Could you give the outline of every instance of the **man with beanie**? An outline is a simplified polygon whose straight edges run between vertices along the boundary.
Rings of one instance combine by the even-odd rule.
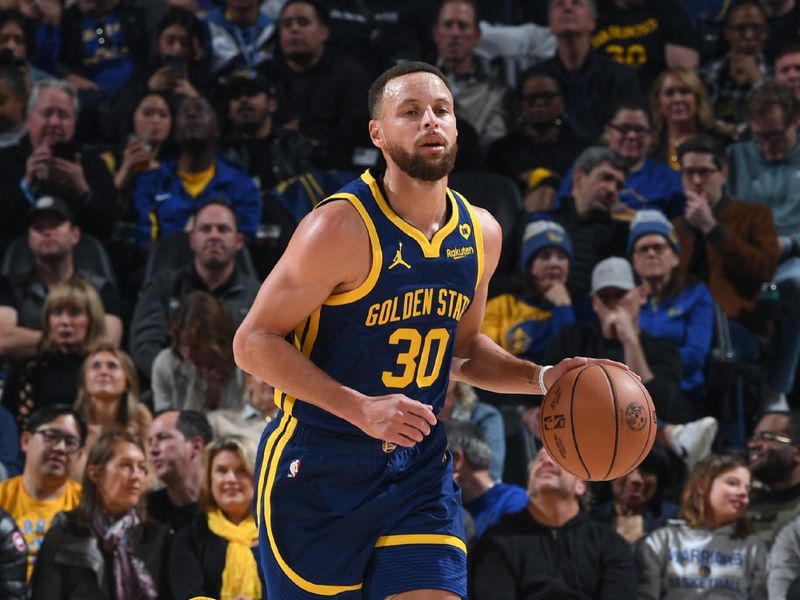
[[[505,516],[498,524],[488,530],[473,552],[472,591],[474,600],[521,598],[528,600],[576,600],[587,598],[602,600],[632,600],[636,598],[636,576],[633,559],[628,543],[608,525],[594,521],[582,512],[581,499],[587,491],[587,484],[559,467],[543,447],[531,462],[528,484],[529,504],[522,512]]]
[[[520,256],[521,273],[519,289],[512,293],[502,294],[488,301],[481,331],[512,354],[535,361],[539,359],[557,332],[564,326],[575,321],[571,296],[566,284],[573,252],[572,243],[569,236],[561,225],[553,221],[539,220],[528,224],[525,230]]]

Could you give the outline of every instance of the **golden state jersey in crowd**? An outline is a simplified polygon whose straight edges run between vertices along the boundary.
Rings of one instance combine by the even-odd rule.
[[[294,331],[294,344],[316,365],[339,382],[370,396],[398,393],[433,406],[435,414],[441,409],[445,397],[457,324],[470,307],[483,271],[483,247],[480,226],[472,208],[463,197],[449,189],[447,193],[448,210],[445,224],[430,240],[421,232],[401,219],[391,208],[373,174],[367,170],[361,177],[321,203],[346,200],[357,210],[368,230],[372,255],[371,268],[365,281],[353,291],[333,295]],[[343,433],[362,433],[355,426],[321,409],[276,390],[276,401],[279,407],[304,423]]]

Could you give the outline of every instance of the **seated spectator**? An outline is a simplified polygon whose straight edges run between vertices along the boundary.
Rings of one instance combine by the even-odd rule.
[[[472,592],[475,600],[498,598],[588,598],[608,600],[633,600],[636,596],[635,572],[632,554],[625,540],[607,525],[591,520],[581,509],[581,499],[586,492],[586,483],[563,470],[554,462],[545,449],[541,449],[532,460],[527,490],[530,500],[526,510],[506,516],[483,535],[472,555]]]
[[[264,67],[267,78],[275,85],[277,102],[276,123],[279,127],[297,130],[311,140],[314,148],[310,161],[316,168],[335,169],[350,169],[354,163],[353,150],[357,147],[367,147],[373,150],[367,138],[368,109],[364,102],[369,86],[366,73],[361,66],[326,46],[329,34],[327,13],[316,0],[288,0],[282,7],[279,18],[278,43],[280,51]]]
[[[230,204],[237,216],[241,232],[253,240],[261,214],[261,198],[257,188],[246,174],[215,155],[217,142],[220,132],[216,114],[208,101],[201,97],[190,97],[183,100],[177,112],[175,120],[175,140],[179,149],[178,157],[163,161],[158,169],[139,174],[132,191],[132,205],[137,224],[136,242],[141,245],[147,245],[170,233],[183,230],[189,220],[203,206],[214,199]]]
[[[623,537],[632,544],[659,527],[666,525],[667,521],[678,517],[678,507],[664,498],[665,491],[670,485],[670,467],[668,458],[659,446],[654,446],[652,450],[633,471],[610,482],[611,499],[593,507],[592,518],[610,525]]]
[[[215,6],[206,14],[205,21],[210,36],[211,54],[211,72],[213,76],[219,78],[238,68],[248,68],[253,69],[265,62],[272,54],[271,48],[265,47],[272,39],[275,29],[273,21],[261,8],[261,3],[257,0],[244,0],[232,3],[227,3],[223,6]]]
[[[6,600],[27,600],[26,570],[27,556],[25,541],[12,516],[4,510],[0,508],[0,595]]]
[[[206,291],[219,300],[228,308],[236,326],[240,323],[249,309],[259,289],[259,281],[241,272],[236,261],[236,255],[243,245],[242,236],[238,229],[236,215],[228,205],[212,201],[198,210],[189,235],[189,243],[195,259],[186,266],[159,274],[147,283],[140,294],[132,319],[130,341],[131,354],[141,374],[150,377],[153,362],[160,351],[168,345],[169,323],[172,315],[184,297],[193,290]]]
[[[278,128],[273,118],[278,107],[274,86],[260,73],[250,69],[236,71],[229,77],[226,89],[228,117],[232,126],[229,136],[223,140],[226,158],[239,165],[253,178],[260,190],[267,190],[282,181],[299,175],[311,169],[308,159],[312,149],[310,140],[298,131]]]
[[[86,458],[97,439],[106,432],[124,430],[132,433],[141,439],[145,439],[152,419],[149,409],[139,401],[139,384],[135,368],[131,359],[125,352],[114,346],[106,343],[100,343],[84,360],[79,376],[80,381],[75,407],[81,414],[88,425],[88,436],[80,460],[76,461],[72,475],[73,479],[80,481],[83,475]]]
[[[193,409],[203,413],[220,408],[237,408],[241,406],[244,391],[242,373],[236,366],[233,359],[232,343],[235,327],[229,312],[221,302],[206,292],[193,291],[183,298],[171,321],[170,330],[171,345],[159,353],[154,361],[151,381],[155,411]]]
[[[82,230],[103,240],[110,236],[114,220],[119,213],[118,198],[110,172],[98,153],[88,148],[77,147],[73,140],[78,109],[77,91],[68,83],[62,80],[46,79],[33,86],[28,102],[25,121],[28,132],[17,144],[0,150],[0,195],[4,199],[0,213],[0,245],[4,247],[10,240],[24,233],[27,211],[38,197],[50,195],[65,199],[70,205]]]
[[[696,414],[706,413],[702,406],[706,395],[705,369],[711,348],[714,318],[713,300],[707,287],[702,283],[686,282],[678,268],[680,261],[680,249],[673,226],[660,211],[642,210],[636,213],[631,223],[628,246],[628,253],[636,276],[647,294],[647,299],[639,315],[639,323],[642,329],[652,335],[675,345],[679,350],[683,367],[681,390],[695,405]]]
[[[57,517],[46,535],[38,556],[32,582],[32,600],[101,598],[154,600],[168,598],[166,570],[168,527],[147,518],[143,502],[147,469],[144,449],[139,438],[126,431],[113,431],[100,436],[89,454],[78,507]]]
[[[240,409],[218,409],[210,412],[206,415],[213,432],[215,438],[231,435],[240,435],[247,438],[257,446],[260,442],[262,432],[267,423],[277,416],[278,409],[274,399],[274,387],[245,372],[244,375],[245,399]]]
[[[592,272],[592,306],[598,318],[594,321],[580,322],[565,326],[558,332],[545,353],[543,364],[554,364],[563,358],[571,356],[588,356],[611,359],[627,364],[639,377],[652,396],[659,417],[669,423],[682,423],[690,420],[693,413],[692,408],[680,392],[681,366],[680,356],[677,347],[642,330],[639,321],[640,310],[646,301],[646,295],[643,289],[635,285],[630,264],[624,258],[612,257],[599,262]]]
[[[513,293],[502,294],[487,301],[482,328],[482,332],[510,353],[541,364],[542,355],[560,328],[575,321],[571,295],[567,285],[573,253],[572,242],[562,227],[554,221],[540,220],[528,224],[525,229],[520,256],[522,270],[517,290]]]
[[[147,512],[151,517],[168,525],[174,532],[189,523],[198,512],[198,501],[202,479],[202,459],[204,447],[212,441],[212,432],[207,420],[202,414],[195,411],[166,411],[156,415],[148,431],[147,442],[148,460],[164,487],[150,493],[147,498]]]
[[[639,600],[680,599],[709,595],[709,590],[716,589],[724,590],[726,597],[741,599],[766,598],[766,545],[758,536],[751,534],[746,512],[749,501],[750,474],[742,458],[735,455],[712,455],[697,464],[684,488],[680,515],[683,521],[674,522],[652,532],[637,547]]]
[[[491,452],[491,459],[489,467],[489,473],[493,480],[499,482],[502,478],[506,454],[504,421],[501,412],[494,406],[485,402],[481,402],[473,387],[463,382],[451,380],[448,385],[444,404],[437,418],[455,421],[469,422],[479,428]]]
[[[590,145],[590,141],[577,135],[564,115],[565,102],[562,85],[556,77],[542,69],[533,69],[521,74],[518,88],[521,111],[518,128],[489,146],[486,160],[489,170],[501,173],[517,182],[524,194],[524,209],[528,213],[551,209],[561,180],[579,153]]]
[[[800,355],[800,195],[795,176],[800,166],[800,144],[798,140],[798,105],[790,90],[780,85],[767,82],[756,88],[747,103],[747,120],[752,140],[735,144],[728,148],[730,176],[728,186],[730,193],[747,201],[765,205],[770,208],[779,238],[780,260],[774,278],[780,294],[781,314],[770,342],[771,358],[765,365],[766,394],[762,400],[762,409],[786,409],[786,395],[793,389]]]
[[[615,217],[627,220],[633,212],[645,208],[657,209],[670,217],[677,216],[682,211],[684,200],[679,174],[663,163],[647,157],[651,142],[651,125],[647,110],[641,105],[625,102],[615,108],[610,120],[604,127],[604,137],[610,148],[618,153],[628,164],[628,176],[618,198],[623,205],[614,207]],[[572,174],[570,170],[565,176],[559,195],[564,196],[569,195],[572,185]]]
[[[81,230],[75,223],[73,214],[68,204],[58,197],[45,196],[38,199],[30,208],[27,215],[27,242],[35,262],[32,271],[0,276],[0,355],[13,359],[26,358],[34,355],[41,341],[43,325],[42,312],[49,289],[57,285],[77,281],[83,281],[93,288],[100,297],[104,313],[105,338],[116,345],[121,341],[123,332],[121,299],[116,284],[99,274],[75,267],[74,250],[80,240]]]
[[[131,115],[131,125],[127,132],[127,141],[120,146],[121,150],[112,155],[114,178],[115,185],[121,193],[127,194],[136,176],[140,173],[158,169],[167,149],[170,145],[173,121],[173,109],[167,96],[159,92],[148,92],[137,103]]]
[[[768,33],[766,12],[759,2],[750,0],[736,3],[727,13],[723,32],[730,51],[720,59],[706,66],[700,73],[708,94],[715,116],[725,122],[738,126],[745,121],[745,102],[752,89],[765,80],[768,74],[768,68],[763,52]]]
[[[21,436],[21,448],[25,455],[23,473],[0,484],[0,507],[12,515],[23,534],[27,547],[28,559],[27,578],[29,582],[37,554],[53,518],[57,513],[75,508],[79,501],[81,486],[69,477],[72,466],[79,456],[87,435],[86,425],[79,413],[69,406],[62,404],[42,408],[34,412],[28,421],[28,426]]]
[[[658,76],[651,89],[651,110],[653,125],[651,157],[670,166],[676,170],[680,170],[677,148],[684,142],[699,135],[707,135],[724,138],[721,127],[717,123],[704,86],[695,73],[690,70],[674,67],[664,71]]]
[[[552,218],[562,226],[572,241],[573,255],[570,265],[568,286],[573,294],[573,302],[585,302],[589,295],[591,272],[598,262],[610,256],[624,256],[627,241],[628,223],[612,219],[612,208],[619,203],[619,196],[627,176],[627,162],[614,151],[605,147],[596,146],[585,149],[577,158],[573,167],[573,182],[571,196],[563,199],[559,208],[552,212]]]
[[[460,486],[464,508],[470,513],[475,523],[475,539],[480,538],[487,529],[499,522],[504,515],[520,512],[528,506],[528,497],[524,488],[515,485],[503,483],[492,475],[489,468],[493,457],[491,449],[480,427],[469,422],[450,419],[439,414],[437,418],[444,419],[448,442],[448,448],[453,456],[453,479]]]
[[[14,416],[4,407],[0,405],[0,464],[5,475],[0,481],[4,481],[9,478],[20,474],[22,470],[23,456],[20,451],[18,427]]]
[[[435,63],[442,70],[453,93],[455,108],[460,120],[468,121],[478,132],[481,147],[485,150],[493,142],[503,137],[507,132],[509,123],[510,91],[505,85],[486,72],[474,52],[481,35],[478,19],[478,9],[475,0],[446,0],[441,2],[436,23],[433,28],[433,38],[437,48]]]
[[[793,411],[787,412],[768,412],[762,415],[756,425],[748,444],[749,467],[755,483],[748,512],[748,516],[756,531],[768,544],[772,543],[779,530],[787,523],[800,514],[800,414]]]
[[[621,101],[641,99],[642,93],[634,71],[629,67],[618,64],[603,52],[592,48],[591,37],[596,25],[597,12],[594,0],[576,0],[569,2],[550,0],[549,20],[550,28],[557,40],[556,56],[542,64],[563,82],[566,99],[566,115],[578,134],[594,141],[600,136],[604,124],[609,122],[611,109]]]
[[[798,590],[800,590],[800,517],[795,517],[779,531],[771,548],[767,560],[767,580],[768,600],[796,600]]]
[[[264,586],[257,558],[258,546],[258,529],[252,515],[254,483],[255,446],[241,436],[227,436],[212,442],[205,450],[203,460],[203,478],[201,492],[201,513],[177,533],[170,549],[169,574],[170,586],[173,598],[188,598],[202,596],[225,599],[244,598],[260,599],[264,597]]]
[[[30,61],[34,55],[36,46],[34,23],[24,15],[16,9],[0,10],[0,50],[6,49],[15,60],[13,66],[18,66],[29,85],[37,83],[45,79],[52,78],[51,74],[33,65]],[[11,57],[6,56],[3,60],[7,60]],[[50,3],[45,4],[46,8]]]
[[[71,404],[75,401],[79,384],[79,371],[85,357],[105,336],[104,313],[99,297],[89,284],[80,279],[52,286],[45,301],[43,312],[44,328],[37,352],[32,358],[19,360],[11,367],[2,397],[2,403],[16,418],[21,429],[26,429],[28,419],[33,411],[39,408],[55,404]]]
[[[30,60],[37,67],[48,73],[55,73],[58,69],[58,61],[61,39],[61,20],[63,12],[62,3],[58,0],[42,0],[38,2],[31,0],[19,0],[16,4],[18,9],[31,23],[34,30],[34,41]]]
[[[792,91],[796,101],[800,104],[800,45],[796,42],[779,49],[774,61],[774,82],[786,86]]]
[[[0,149],[16,145],[27,132],[25,125],[25,108],[28,97],[28,88],[25,78],[13,61],[7,61],[0,50],[0,91],[4,100],[2,107],[2,118],[0,118]],[[13,64],[4,64],[9,62]]]
[[[649,90],[659,73],[668,67],[696,68],[699,62],[699,41],[697,32],[692,25],[686,12],[679,4],[670,0],[614,0],[605,4],[598,17],[597,27],[592,37],[593,47],[606,53],[618,63],[635,69],[642,90]]]

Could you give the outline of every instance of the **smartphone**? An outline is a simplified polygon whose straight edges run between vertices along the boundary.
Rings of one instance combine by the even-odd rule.
[[[67,160],[74,161],[78,151],[77,147],[73,142],[69,141],[70,142],[56,142],[51,148],[53,156]]]
[[[182,72],[184,65],[184,60],[182,56],[178,54],[168,54],[163,57],[163,65],[177,72]]]

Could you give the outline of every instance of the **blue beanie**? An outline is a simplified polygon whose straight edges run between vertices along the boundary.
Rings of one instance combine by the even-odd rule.
[[[677,236],[673,226],[661,211],[652,209],[644,209],[636,212],[630,224],[630,228],[627,245],[626,254],[630,257],[633,252],[633,248],[637,240],[644,235],[652,234],[656,234],[660,235],[666,239],[676,254],[680,256],[680,248]]]
[[[573,249],[571,239],[562,226],[551,220],[537,220],[528,224],[525,229],[521,248],[520,263],[523,270],[527,271],[535,254],[545,248],[556,248],[565,252],[571,261],[573,257]]]

